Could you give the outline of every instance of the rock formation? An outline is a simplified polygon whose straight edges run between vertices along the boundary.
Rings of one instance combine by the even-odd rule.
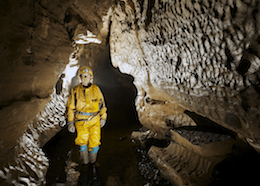
[[[33,1],[29,0],[24,2],[14,1],[4,1],[0,3],[1,20],[2,26],[0,30],[1,34],[1,44],[2,51],[0,68],[1,72],[1,82],[0,101],[1,109],[0,114],[1,118],[0,175],[0,184],[3,185],[44,185],[46,172],[49,165],[49,161],[42,149],[43,145],[55,135],[66,124],[65,115],[68,92],[72,83],[79,83],[73,78],[82,61],[80,59],[85,45],[93,43],[95,45],[101,43],[101,40],[105,44],[106,35],[108,31],[108,25],[103,26],[102,17],[103,15],[105,20],[107,11],[110,6],[110,1],[105,2],[85,4],[85,1],[65,1],[61,2],[43,1]],[[95,46],[85,47],[91,55],[91,48],[95,48]],[[89,31],[88,30],[96,31],[99,39]],[[95,62],[94,55],[90,61]],[[102,52],[101,48],[95,52]],[[89,12],[92,16],[87,16]]]
[[[187,113],[192,112],[204,117],[233,132],[241,139],[248,142],[255,150],[260,151],[259,106],[259,22],[258,1],[243,2],[239,1],[163,1],[153,0],[134,1],[121,1],[117,3],[111,21],[110,37],[111,57],[113,65],[125,73],[131,74],[135,79],[134,83],[137,88],[136,108],[138,112],[140,121],[149,131],[143,134],[133,133],[133,139],[146,139],[150,137],[172,141],[167,148],[152,147],[149,153],[170,180],[177,185],[201,185],[209,183],[212,169],[216,164],[223,160],[223,156],[231,152],[234,140],[225,134],[214,137],[215,134],[205,132],[197,132],[203,124],[203,129],[213,127],[202,122],[196,123]],[[198,140],[204,138],[208,140]]]
[[[48,165],[48,161],[41,148],[65,123],[65,105],[70,85],[78,82],[74,77],[79,66],[85,64],[89,65],[95,70],[98,66],[98,57],[102,55],[102,50],[109,44],[112,64],[122,72],[133,76],[138,93],[136,99],[136,109],[141,123],[146,128],[146,132],[132,132],[132,138],[144,144],[150,137],[169,141],[168,147],[151,147],[148,154],[156,163],[166,178],[176,185],[204,185],[210,183],[213,169],[231,153],[234,147],[246,142],[260,153],[259,102],[259,42],[259,2],[255,0],[250,1],[232,0],[228,1],[184,0],[149,0],[95,1],[71,0],[54,2],[47,0],[27,0],[22,2],[18,1],[4,1],[0,2],[1,38],[1,83],[0,96],[1,136],[0,183],[41,185],[45,183],[44,178]]]

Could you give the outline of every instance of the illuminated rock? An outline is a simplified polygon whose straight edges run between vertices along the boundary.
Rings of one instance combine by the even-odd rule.
[[[135,79],[134,83],[138,91],[136,102],[136,107],[141,123],[153,133],[151,137],[133,132],[133,138],[143,140],[150,137],[169,140],[169,134],[173,134],[171,131],[179,127],[201,125],[210,129],[212,121],[225,128],[235,132],[237,136],[260,152],[259,103],[259,35],[258,31],[259,23],[258,3],[252,2],[247,4],[241,1],[230,1],[224,4],[216,1],[148,1],[134,1],[121,1],[117,3],[111,19],[110,42],[112,64],[122,72],[132,75]],[[173,143],[167,148],[152,147],[149,153],[160,168],[164,169],[165,161],[171,161],[171,156],[176,156],[178,162],[181,169],[176,170],[173,164],[168,164],[165,176],[178,185],[182,185],[194,183],[200,179],[194,181],[195,177],[187,177],[181,171],[193,171],[185,168],[183,164],[192,165],[192,161],[184,160],[174,150],[185,151],[186,155],[197,157],[197,159],[205,158],[210,153],[202,150],[206,149],[212,152],[212,158],[215,151],[223,155],[228,154],[232,149],[232,143],[224,144],[210,148],[203,147],[199,149],[190,144],[186,148],[177,145],[184,143],[185,139],[179,138],[182,143],[176,142],[176,138],[172,138]],[[211,175],[215,163],[207,159],[208,164],[196,164],[201,165],[203,174]],[[185,114],[191,112],[212,120],[208,123],[197,121],[190,115]],[[196,140],[197,135],[191,135],[192,140]],[[226,146],[224,152],[221,145]],[[181,122],[184,115],[184,120],[189,122]]]
[[[0,46],[2,50],[0,69],[0,74],[1,136],[10,135],[10,139],[3,137],[0,142],[1,154],[1,167],[0,176],[9,182],[38,184],[46,182],[42,176],[47,173],[48,161],[40,148],[66,124],[64,119],[66,97],[72,83],[78,83],[73,78],[79,66],[78,60],[81,55],[88,59],[91,67],[96,68],[95,58],[102,53],[102,47],[109,42],[112,65],[124,73],[132,75],[137,89],[136,106],[140,122],[149,130],[145,132],[135,132],[131,135],[144,145],[147,139],[152,138],[171,141],[168,147],[151,147],[149,154],[172,183],[183,185],[191,183],[202,184],[201,180],[209,182],[214,166],[223,160],[232,150],[232,146],[238,138],[251,145],[256,151],[260,151],[259,105],[259,49],[259,14],[257,1],[243,2],[239,0],[223,2],[215,1],[178,1],[126,0],[113,2],[105,0],[99,2],[79,0],[56,2],[47,0],[45,1],[1,2],[1,39]],[[62,73],[65,73],[60,94],[56,95],[54,88]],[[219,125],[230,130],[227,134],[221,134],[211,126]],[[92,42],[104,44],[97,50],[85,45]],[[203,131],[202,128],[211,128],[211,131]],[[202,120],[197,117],[208,118],[208,120]],[[195,156],[194,160],[188,159]]]

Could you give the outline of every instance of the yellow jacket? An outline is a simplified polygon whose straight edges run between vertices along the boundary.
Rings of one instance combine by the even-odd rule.
[[[79,120],[89,119],[89,116],[78,113],[78,112],[91,113],[96,113],[100,110],[99,114],[101,118],[106,120],[107,118],[107,112],[106,114],[107,109],[105,105],[104,98],[102,93],[97,85],[93,84],[89,87],[84,89],[83,85],[80,84],[71,89],[71,91],[67,104],[68,111],[67,115],[68,119],[68,122],[72,121],[76,122]]]

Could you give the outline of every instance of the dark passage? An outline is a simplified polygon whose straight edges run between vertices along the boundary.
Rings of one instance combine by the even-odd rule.
[[[98,60],[98,67],[94,69],[94,83],[98,85],[103,93],[108,111],[108,117],[106,125],[102,130],[102,136],[100,149],[97,161],[100,167],[98,167],[102,185],[109,183],[125,184],[139,186],[144,184],[140,173],[138,170],[137,162],[139,157],[132,144],[130,138],[131,131],[136,130],[141,127],[140,126],[135,109],[134,102],[136,95],[136,90],[132,82],[134,80],[131,76],[120,73],[118,69],[113,68],[104,56],[110,56],[104,54],[102,59]],[[74,162],[79,162],[79,158],[78,147],[74,145],[75,134],[70,134],[65,127],[52,139],[43,147],[50,161],[50,166],[46,177],[47,185],[54,185],[57,183],[65,183],[66,176],[65,172],[66,162],[70,159]],[[87,59],[82,57],[81,64],[88,65]]]
[[[239,186],[246,185],[258,185],[259,176],[260,156],[253,148],[248,145],[244,143],[243,145],[241,142],[240,146],[236,146],[236,144],[233,148],[233,151],[230,157],[229,157],[215,167],[213,173],[213,179],[212,186],[226,186],[235,185]]]

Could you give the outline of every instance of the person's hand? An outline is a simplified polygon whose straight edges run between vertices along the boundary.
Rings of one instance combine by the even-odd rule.
[[[105,119],[101,119],[100,124],[101,128],[103,128],[106,122],[106,120]]]
[[[68,131],[71,133],[75,133],[75,126],[73,121],[69,121],[71,122],[68,122]]]

